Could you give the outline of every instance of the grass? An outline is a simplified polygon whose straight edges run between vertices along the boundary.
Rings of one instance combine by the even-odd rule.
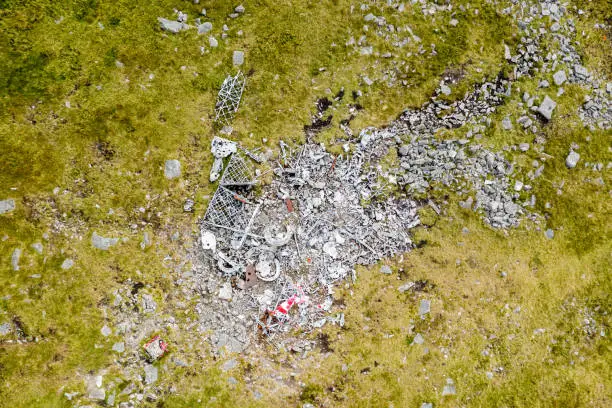
[[[469,8],[453,10],[459,25],[452,27],[447,12],[426,19],[417,7],[407,4],[403,15],[378,2],[364,13],[347,1],[245,1],[246,13],[237,19],[226,18],[235,5],[203,0],[199,5],[176,0],[154,2],[34,1],[0,0],[0,86],[0,199],[15,198],[17,209],[0,217],[0,322],[17,321],[22,326],[24,344],[0,340],[0,407],[70,406],[62,391],[84,390],[83,378],[108,366],[114,357],[107,350],[118,337],[104,338],[100,333],[113,292],[129,278],[143,281],[163,312],[186,320],[190,315],[177,313],[168,295],[176,288],[164,257],[179,260],[193,240],[194,222],[203,212],[213,186],[208,182],[209,142],[219,129],[213,124],[215,96],[224,77],[233,72],[232,51],[246,50],[247,87],[231,136],[247,146],[276,150],[279,140],[294,144],[304,142],[303,126],[310,123],[317,98],[332,97],[343,87],[346,95],[331,106],[332,123],[317,138],[338,152],[345,136],[338,126],[360,104],[349,126],[356,135],[365,126],[382,126],[406,109],[426,103],[444,76],[456,77],[449,100],[458,99],[475,84],[504,70],[502,41],[511,46],[517,41],[509,18],[496,13],[487,1],[472,1]],[[606,336],[582,331],[585,314],[608,336],[610,299],[609,174],[582,167],[583,162],[610,162],[609,132],[590,131],[578,124],[575,109],[585,95],[580,87],[566,85],[552,123],[542,129],[549,155],[543,176],[532,183],[542,219],[505,234],[486,228],[477,216],[456,206],[456,197],[435,196],[451,203],[446,215],[439,217],[426,209],[421,212],[427,224],[413,240],[427,245],[391,263],[396,274],[385,277],[374,268],[361,270],[357,284],[338,292],[345,299],[346,328],[325,327],[333,353],[313,353],[304,359],[270,349],[266,355],[245,356],[246,363],[234,372],[223,373],[203,349],[189,351],[192,367],[175,367],[163,359],[159,372],[164,381],[171,377],[177,392],[164,395],[164,406],[266,406],[282,402],[337,406],[417,406],[428,400],[438,406],[606,406],[610,399],[610,346]],[[592,27],[611,13],[601,2],[577,2],[578,6],[593,13],[576,19],[577,30],[586,32],[580,48],[590,69],[609,76],[610,34]],[[175,35],[160,32],[156,17],[171,17],[173,7],[188,12],[191,22],[204,7],[220,47],[210,48],[207,37],[192,30]],[[415,41],[398,51],[375,33],[377,26],[362,19],[369,11],[397,27],[409,25],[427,52],[419,55]],[[516,124],[510,133],[499,129],[500,118],[518,111],[512,97],[498,112],[482,143],[495,149],[533,139]],[[96,250],[89,244],[93,230],[104,236],[127,238],[107,252]],[[428,280],[427,291],[400,295],[396,288],[405,280]],[[571,172],[562,164],[572,142],[580,144],[581,163]],[[167,159],[181,160],[182,177],[166,181],[162,169]],[[363,56],[346,42],[365,34],[375,53]],[[511,152],[508,157],[526,170],[538,156],[532,149],[524,154]],[[192,339],[185,333],[169,330],[164,333],[175,347],[186,347]],[[418,301],[430,298],[433,312],[423,321],[417,315]],[[447,377],[454,378],[458,394],[454,397],[440,397]],[[534,80],[521,80],[516,86],[542,98]],[[19,271],[11,270],[10,256],[16,247],[23,249]],[[195,214],[183,213],[182,204],[187,196],[197,201]],[[153,244],[143,252],[139,245],[145,230],[152,234]],[[59,267],[67,256],[76,262],[68,272]],[[389,88],[383,74],[397,74],[397,83]],[[44,244],[42,256],[29,247],[34,241]],[[425,345],[410,344],[417,332],[423,334]],[[545,240],[542,230],[553,227],[555,239]],[[119,389],[129,381],[111,372]],[[229,25],[229,40],[221,40],[222,24]],[[227,386],[230,373],[239,380],[235,386]],[[354,100],[351,92],[359,90],[364,94]],[[376,81],[366,87],[363,75]],[[591,182],[601,176],[605,186]],[[443,137],[460,136],[461,129]],[[179,231],[178,243],[169,238]]]

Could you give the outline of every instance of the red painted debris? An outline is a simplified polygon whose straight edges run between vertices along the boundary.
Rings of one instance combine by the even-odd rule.
[[[287,198],[286,200],[285,198],[285,202],[288,212],[292,213],[294,211],[293,204],[291,200]]]
[[[148,342],[143,346],[145,350],[152,360],[156,360],[160,358],[167,350],[168,344],[161,339],[159,335],[156,335]]]

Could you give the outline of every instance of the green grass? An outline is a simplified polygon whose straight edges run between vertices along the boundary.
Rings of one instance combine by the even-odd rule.
[[[214,186],[208,182],[209,144],[219,127],[213,123],[216,94],[225,75],[233,73],[232,51],[244,50],[247,85],[231,136],[247,146],[276,150],[279,139],[291,144],[301,143],[319,97],[331,98],[343,87],[346,95],[331,107],[332,124],[317,137],[338,153],[345,135],[337,125],[350,116],[351,105],[362,105],[349,125],[356,135],[365,126],[383,126],[406,109],[426,103],[445,74],[460,77],[447,100],[459,99],[476,84],[505,70],[502,41],[511,46],[517,41],[510,18],[496,13],[487,1],[473,1],[466,11],[453,7],[458,26],[450,26],[448,13],[425,19],[418,7],[407,4],[402,16],[380,3],[363,13],[349,1],[245,1],[246,14],[234,20],[226,17],[237,4],[202,1],[198,6],[186,1],[0,1],[0,168],[0,199],[15,198],[17,209],[0,217],[0,323],[17,319],[23,327],[25,344],[0,342],[0,407],[71,406],[62,393],[67,390],[84,390],[83,377],[107,367],[114,357],[107,352],[118,337],[104,338],[100,332],[113,291],[129,278],[141,280],[156,297],[161,312],[185,320],[190,314],[172,310],[173,274],[162,261],[167,255],[180,262]],[[532,184],[537,198],[536,211],[544,216],[539,225],[528,223],[506,235],[485,227],[477,216],[458,208],[452,195],[448,215],[439,217],[426,208],[421,212],[426,225],[413,241],[427,240],[426,246],[392,262],[402,280],[429,280],[428,292],[399,295],[397,275],[383,276],[375,268],[361,270],[356,285],[339,291],[346,303],[347,327],[342,330],[326,326],[334,353],[312,353],[305,359],[275,351],[245,357],[246,363],[234,372],[223,374],[205,350],[188,352],[192,367],[175,367],[163,359],[160,371],[163,382],[172,377],[177,393],[165,393],[163,406],[263,406],[310,401],[327,406],[415,406],[427,400],[438,406],[605,406],[610,399],[610,346],[606,336],[585,335],[581,328],[585,309],[609,335],[610,283],[609,173],[583,168],[584,162],[610,162],[609,132],[590,132],[578,123],[575,108],[585,95],[581,87],[566,85],[552,122],[542,129],[548,155],[544,174]],[[579,6],[594,13],[575,19],[587,67],[609,77],[610,34],[592,27],[611,15],[604,3],[579,1]],[[192,30],[175,35],[162,33],[155,18],[172,16],[173,7],[187,12],[191,22],[204,7],[220,47],[211,50],[207,38]],[[373,33],[377,26],[362,19],[370,11],[397,27],[409,25],[427,52],[418,55],[418,44],[412,42],[399,52]],[[518,112],[514,96],[499,109],[482,143],[494,149],[534,139],[516,124],[512,132],[501,131],[500,118]],[[91,247],[90,240],[94,230],[105,236],[128,238],[105,253]],[[351,36],[359,38],[368,24],[367,40],[378,55],[361,55],[345,44]],[[564,160],[572,141],[580,145],[581,160],[576,170],[565,169]],[[182,177],[166,181],[162,168],[166,159],[181,160]],[[366,87],[362,75],[375,79],[391,69],[398,74],[398,82],[391,88],[383,80]],[[539,155],[532,151],[507,155],[525,170]],[[178,350],[193,341],[188,333],[163,332]],[[419,299],[432,299],[432,314],[423,321],[416,316]],[[542,98],[546,91],[536,89],[537,79],[524,79],[514,85]],[[456,380],[457,397],[440,397],[446,376]],[[9,257],[15,247],[23,248],[19,271],[12,271]],[[183,213],[181,206],[188,196],[196,201],[196,214]],[[154,245],[142,252],[139,245],[145,230],[151,233]],[[423,346],[407,345],[418,331],[426,338]],[[66,257],[76,260],[69,272],[59,268]],[[229,41],[221,40],[222,24],[230,26]],[[505,369],[488,380],[485,373],[501,365]],[[545,240],[542,230],[553,227],[555,239]],[[29,247],[41,241],[45,251],[41,256]],[[461,138],[464,128],[440,136]],[[226,380],[231,373],[239,382],[231,389]],[[178,243],[169,238],[174,232],[182,234]],[[128,385],[125,378],[117,378],[118,388]],[[602,176],[605,186],[589,181]],[[537,328],[547,328],[541,336],[532,334]],[[381,58],[384,52],[394,52],[394,58]],[[560,182],[564,181],[563,194],[556,195]],[[353,90],[364,94],[353,101]],[[432,193],[443,199],[446,191]],[[435,42],[437,55],[429,53]]]

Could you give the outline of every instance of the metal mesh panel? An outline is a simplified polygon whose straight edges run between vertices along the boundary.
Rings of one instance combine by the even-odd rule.
[[[225,186],[249,186],[255,184],[255,183],[252,171],[242,156],[238,153],[234,153],[231,157],[229,162],[223,174],[220,185]]]
[[[215,110],[216,114],[215,121],[227,124],[233,119],[235,113],[238,109],[245,84],[245,76],[239,71],[237,75],[233,77],[231,76],[226,77],[219,92]]]
[[[239,231],[244,231],[247,227],[251,217],[251,212],[247,205],[249,203],[237,194],[221,186],[220,186],[215,193],[209,205],[203,221],[213,225]]]

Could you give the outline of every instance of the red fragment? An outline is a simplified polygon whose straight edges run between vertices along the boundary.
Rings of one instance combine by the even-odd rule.
[[[285,202],[288,212],[292,213],[294,211],[293,204],[291,200],[287,198],[286,200],[285,198]]]

